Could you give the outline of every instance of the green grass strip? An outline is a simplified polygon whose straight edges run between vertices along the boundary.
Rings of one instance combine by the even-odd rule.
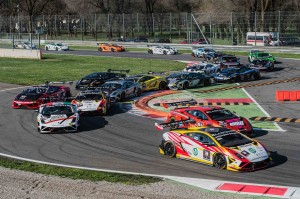
[[[161,181],[163,179],[158,178],[138,175],[134,175],[122,174],[94,171],[79,169],[54,166],[18,160],[13,159],[4,157],[0,157],[0,166],[7,168],[43,174],[56,176],[73,179],[80,179],[92,181],[104,181],[116,183],[115,182],[131,185],[139,185],[153,183]]]

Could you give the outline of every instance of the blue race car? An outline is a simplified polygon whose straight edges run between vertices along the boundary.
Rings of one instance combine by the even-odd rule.
[[[248,81],[253,80],[257,80],[261,78],[261,75],[259,70],[254,68],[250,68],[245,66],[238,68],[226,68],[221,71],[222,72],[217,73],[214,77],[215,82],[228,82],[230,83],[235,82]]]

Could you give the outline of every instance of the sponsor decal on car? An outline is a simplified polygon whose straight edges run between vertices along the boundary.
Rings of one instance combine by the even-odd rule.
[[[256,150],[253,148],[249,148],[248,150],[252,153],[256,153]]]

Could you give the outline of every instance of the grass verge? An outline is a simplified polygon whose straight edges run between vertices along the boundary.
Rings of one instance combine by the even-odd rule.
[[[186,64],[180,62],[165,60],[157,60],[134,58],[117,58],[94,56],[80,56],[66,55],[44,54],[45,59],[39,60],[8,58],[0,58],[0,82],[10,83],[24,85],[40,84],[46,81],[68,81],[80,79],[84,76],[93,72],[106,71],[109,69],[130,69],[130,74],[146,73],[150,71],[158,72],[182,70]]]
[[[0,166],[7,168],[20,170],[25,171],[38,173],[42,174],[51,175],[67,178],[74,179],[80,179],[92,181],[104,181],[116,183],[115,182],[131,185],[139,185],[153,183],[163,180],[159,178],[145,176],[135,175],[130,175],[104,172],[94,171],[79,169],[60,167],[41,164],[12,159],[3,157],[0,157]]]

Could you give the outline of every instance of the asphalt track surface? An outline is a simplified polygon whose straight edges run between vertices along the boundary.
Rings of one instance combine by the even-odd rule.
[[[42,161],[103,169],[117,170],[131,172],[137,172],[150,174],[167,175],[220,180],[277,185],[293,186],[300,187],[300,149],[299,145],[300,139],[300,124],[294,123],[279,124],[285,131],[257,131],[257,139],[264,143],[271,152],[276,165],[270,168],[253,172],[241,173],[219,170],[213,167],[179,159],[169,158],[159,154],[158,146],[161,140],[162,132],[157,131],[154,126],[155,120],[136,116],[123,112],[116,104],[112,107],[108,116],[102,117],[86,117],[81,120],[81,132],[75,133],[41,134],[37,133],[36,118],[37,113],[31,110],[14,110],[11,106],[12,100],[23,88],[0,91],[0,127],[1,131],[0,138],[0,153],[12,155]],[[273,117],[289,117],[300,118],[300,102],[276,102],[275,93],[276,89],[293,90],[300,89],[300,82],[293,82],[248,88],[246,89],[253,98]],[[262,81],[300,77],[300,61],[284,59],[279,59],[274,72],[264,73]],[[109,56],[166,59],[195,61],[196,59],[185,53],[173,56],[155,55],[149,55],[145,53],[138,53],[126,52],[124,53],[102,53],[101,56]],[[57,53],[83,55],[95,55],[99,56],[99,52],[91,51],[71,51]],[[16,87],[16,85],[0,84],[0,90]],[[242,63],[246,62],[246,58],[241,58]]]

